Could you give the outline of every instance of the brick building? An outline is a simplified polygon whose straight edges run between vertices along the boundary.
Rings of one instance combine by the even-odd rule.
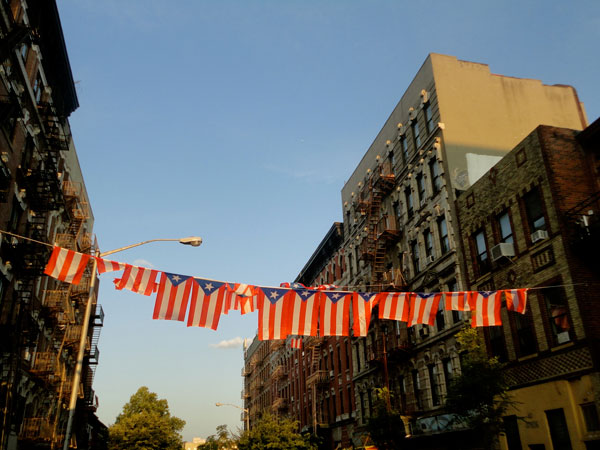
[[[505,418],[507,449],[536,448],[587,449],[600,447],[600,422],[597,417],[600,400],[600,375],[598,363],[598,323],[600,295],[596,289],[600,273],[594,254],[599,250],[597,229],[600,201],[597,166],[588,164],[589,158],[600,149],[599,120],[582,132],[563,128],[539,126],[457,200],[468,283],[472,290],[493,290],[517,287],[530,287],[527,313],[523,315],[502,310],[502,326],[483,329],[490,353],[505,361],[512,396],[517,402]]]
[[[0,445],[4,448],[56,448],[63,445],[83,316],[92,278],[89,268],[78,286],[62,283],[41,274],[51,251],[47,246],[12,236],[7,233],[24,236],[42,243],[53,244],[84,252],[91,250],[93,219],[67,118],[79,106],[56,5],[53,0],[13,0],[0,2],[0,230],[2,230],[0,248]],[[94,415],[96,402],[92,381],[98,358],[97,344],[103,313],[94,300],[95,313],[87,338],[88,343],[79,393],[71,444],[83,448],[93,448],[105,438],[106,429]]]
[[[323,448],[335,448],[339,445],[350,446],[355,414],[350,341],[350,337],[326,337],[320,338],[304,337],[302,350],[291,349],[288,341],[259,341],[256,337],[245,352],[244,385],[243,397],[250,416],[250,427],[261,413],[265,410],[290,417],[299,422],[301,431],[306,431],[319,435],[323,440]],[[344,270],[344,260],[341,246],[343,239],[341,223],[334,223],[295,281],[308,286],[338,283]]]

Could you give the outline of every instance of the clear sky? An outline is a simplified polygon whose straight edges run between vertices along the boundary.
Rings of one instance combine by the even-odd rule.
[[[600,115],[599,73],[600,4],[597,0],[433,1],[193,0],[59,0],[59,10],[81,107],[70,117],[74,138],[95,217],[95,232],[104,251],[147,239],[201,235],[205,243],[198,249],[171,243],[154,243],[113,256],[117,260],[187,275],[264,285],[294,280],[333,222],[342,220],[340,191],[429,52],[451,54],[461,59],[489,64],[491,72],[575,86],[592,122]],[[241,427],[239,409],[213,406],[217,401],[242,405],[242,346],[214,347],[222,342],[255,335],[257,316],[223,315],[218,331],[186,327],[183,323],[151,320],[154,298],[113,290],[111,274],[101,275],[100,300],[106,315],[100,342],[100,360],[94,385],[100,402],[98,416],[109,426],[133,393],[142,385],[168,400],[172,414],[185,420],[184,439],[212,434],[218,424]]]

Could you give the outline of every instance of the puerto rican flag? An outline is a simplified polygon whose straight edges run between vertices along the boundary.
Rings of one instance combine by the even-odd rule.
[[[352,297],[355,293],[350,292],[328,291],[322,291],[320,306],[320,336],[349,336],[349,321],[350,305],[352,301]]]
[[[154,310],[153,319],[166,320],[173,320],[184,321],[187,309],[187,305],[193,281],[193,277],[169,273],[162,273],[160,281]]]
[[[237,283],[229,283],[227,288],[229,292],[227,298],[224,303],[224,313],[226,314],[230,309],[239,310],[242,315],[255,311],[257,308],[257,288],[252,285]]]
[[[80,282],[86,266],[91,256],[56,246],[54,246],[52,253],[44,271],[46,275],[71,284],[78,285]]]
[[[258,307],[259,311],[258,328],[258,336],[259,340],[285,339],[289,333],[289,323],[288,318],[286,297],[290,291],[289,289],[280,288],[260,287],[258,290]]]
[[[189,327],[194,326],[208,328],[216,331],[222,310],[222,304],[228,292],[226,283],[198,278],[193,278],[194,282],[192,285],[192,291],[187,326]]]
[[[506,290],[504,291],[506,299],[507,310],[518,312],[524,315],[526,311],[527,299],[527,293],[528,289],[524,288],[520,289]]]
[[[467,291],[462,291],[458,292],[444,292],[445,300],[445,310],[465,311],[469,311],[471,309],[469,303],[471,295],[471,292]]]
[[[353,295],[353,333],[355,337],[362,337],[367,336],[367,334],[371,318],[371,313],[373,308],[377,303],[379,299],[379,294],[375,293],[357,293],[357,295]]]
[[[115,288],[118,290],[126,289],[148,296],[155,292],[156,284],[156,280],[160,272],[152,269],[134,266],[127,264],[126,265],[121,279],[115,279]]]
[[[409,312],[411,299],[414,294],[407,292],[399,292],[395,293],[389,292],[380,293],[379,308],[379,318],[407,322],[409,318]]]
[[[411,308],[409,314],[409,319],[408,326],[411,326],[415,324],[423,324],[434,325],[437,311],[442,294],[440,293],[415,293],[411,300]]]
[[[288,298],[291,324],[290,334],[304,336],[317,336],[320,291],[305,289],[295,289],[290,291]]]
[[[501,295],[502,291],[477,291],[472,292],[471,301],[472,319],[471,326],[473,327],[488,326],[498,326],[502,324],[501,319]]]
[[[295,282],[291,283],[287,282],[282,282],[281,284],[280,282],[280,287],[294,289],[307,289],[307,287],[301,283]]]
[[[93,257],[97,260],[97,269],[99,274],[110,272],[123,270],[125,268],[126,264],[97,257]]]
[[[303,341],[302,337],[293,337],[292,339],[291,337],[289,342],[290,348],[298,349],[302,349],[302,341]]]

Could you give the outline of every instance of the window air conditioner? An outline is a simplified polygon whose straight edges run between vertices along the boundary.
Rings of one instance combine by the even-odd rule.
[[[531,239],[533,244],[534,243],[538,241],[543,240],[548,238],[548,234],[547,231],[543,230],[538,230],[531,234]]]
[[[491,248],[491,260],[496,261],[503,257],[510,257],[515,255],[514,247],[512,243],[501,243]]]
[[[424,327],[420,329],[420,335],[421,337],[425,337],[429,335],[429,329],[428,327]]]
[[[426,264],[430,264],[434,262],[435,261],[435,257],[432,255],[426,257]]]

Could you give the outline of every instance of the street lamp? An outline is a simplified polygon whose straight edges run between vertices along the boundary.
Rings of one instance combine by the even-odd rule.
[[[214,405],[218,407],[223,406],[231,406],[240,409],[245,415],[246,423],[246,427],[247,431],[250,431],[249,422],[249,410],[245,408],[243,408],[237,405],[229,403],[224,403],[218,402]]]
[[[65,435],[63,450],[68,450],[78,394],[78,389],[81,378],[89,323],[91,316],[95,285],[97,266],[97,259],[93,257],[92,276],[89,289],[89,294],[83,321],[76,365],[72,386],[69,407],[69,413]],[[178,239],[155,239],[144,241],[126,246],[117,249],[99,253],[95,256],[102,258],[109,255],[149,243],[160,241],[176,241],[182,244],[196,247],[200,246],[202,242],[202,238],[198,237],[187,237]]]

